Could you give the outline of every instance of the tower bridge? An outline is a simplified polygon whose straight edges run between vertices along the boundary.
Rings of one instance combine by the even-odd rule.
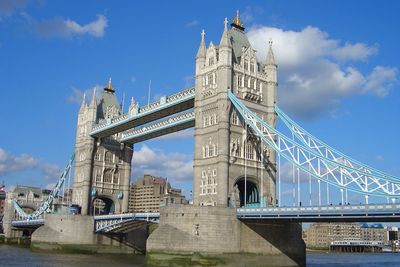
[[[400,194],[400,179],[370,167],[343,154],[313,136],[283,112],[277,104],[277,69],[271,40],[266,47],[268,51],[266,62],[259,62],[253,49],[246,36],[244,26],[238,14],[229,26],[225,18],[223,32],[218,46],[212,43],[206,48],[205,31],[201,33],[200,45],[195,60],[195,86],[158,100],[142,107],[132,98],[128,111],[124,113],[116,98],[115,91],[110,79],[98,101],[95,92],[88,105],[85,96],[79,111],[76,136],[73,191],[73,203],[81,207],[81,217],[58,217],[51,214],[51,204],[71,170],[72,158],[48,200],[33,215],[28,215],[14,202],[14,207],[22,221],[12,221],[12,211],[6,216],[13,228],[38,227],[38,234],[33,233],[33,239],[44,241],[55,241],[61,243],[74,232],[71,228],[90,229],[92,241],[100,242],[97,234],[127,234],[135,229],[156,223],[160,226],[148,237],[146,250],[154,257],[161,253],[253,253],[262,254],[281,261],[283,265],[305,265],[305,247],[301,237],[301,228],[298,222],[327,221],[400,221],[400,205],[395,203]],[[168,207],[162,208],[160,213],[127,214],[133,144],[194,126],[193,205]],[[292,185],[293,207],[284,207],[283,202],[281,165],[286,162],[292,165]],[[92,216],[94,203],[98,198],[104,202],[104,210],[114,214]],[[349,193],[365,197],[365,204],[347,206]],[[335,193],[341,198],[341,205],[330,205],[330,195]],[[309,184],[306,193],[300,183],[300,175],[307,175]],[[45,234],[61,227],[66,232],[50,238]],[[379,198],[388,203],[370,204],[369,197]],[[277,120],[281,121],[287,133],[276,130]],[[318,189],[318,201],[312,200],[312,189]],[[309,193],[308,206],[305,196]],[[323,199],[327,201],[326,205],[321,204]],[[80,239],[75,242],[90,242]],[[320,185],[326,185],[325,191]]]

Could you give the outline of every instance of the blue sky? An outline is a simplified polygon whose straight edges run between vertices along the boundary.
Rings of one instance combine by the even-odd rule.
[[[201,30],[206,29],[206,41],[218,44],[223,28],[224,17],[231,19],[239,8],[249,37],[261,60],[265,59],[267,40],[272,37],[279,73],[279,105],[308,130],[334,147],[359,160],[396,176],[400,176],[399,145],[397,138],[399,130],[400,97],[398,44],[400,40],[398,32],[400,4],[395,1],[160,1],[91,1],[1,0],[0,5],[0,101],[2,111],[0,138],[0,183],[3,179],[9,189],[16,184],[51,186],[55,181],[60,168],[65,165],[74,148],[76,120],[82,94],[96,86],[103,86],[111,75],[120,100],[124,91],[128,100],[132,96],[142,104],[146,103],[148,82],[152,80],[152,99],[178,91],[193,83],[194,59],[199,43]],[[183,187],[186,193],[191,189],[191,168],[193,153],[192,131],[186,132],[135,145],[133,179],[145,172],[167,176],[175,187]]]

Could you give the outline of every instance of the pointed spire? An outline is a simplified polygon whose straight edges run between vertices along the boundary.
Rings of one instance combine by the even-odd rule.
[[[205,59],[206,55],[205,38],[205,33],[204,28],[201,33],[201,41],[200,46],[197,53],[196,58],[204,57]]]
[[[272,48],[272,45],[273,43],[271,38],[268,43],[269,44],[269,48],[267,58],[267,65],[274,65],[276,66],[274,55]]]
[[[92,99],[89,107],[90,107],[92,108],[97,106],[96,91],[96,87],[94,87],[92,97]]]
[[[222,47],[230,47],[230,43],[229,39],[228,28],[227,26],[228,22],[227,18],[225,18],[224,23],[224,31],[221,38],[219,47],[221,48]]]
[[[105,91],[114,92],[115,92],[115,91],[112,85],[111,78],[110,76],[109,80],[104,89]]]
[[[240,10],[237,10],[236,15],[236,16],[233,20],[231,24],[231,26],[243,31],[245,30],[244,25],[240,18],[239,11]]]
[[[80,109],[80,112],[84,110],[87,106],[86,101],[86,94],[84,91],[83,95],[82,102]]]

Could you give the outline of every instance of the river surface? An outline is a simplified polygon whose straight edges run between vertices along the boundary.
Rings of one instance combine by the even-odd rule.
[[[33,252],[30,249],[13,246],[4,245],[0,244],[0,267],[7,266],[52,267],[103,267],[123,267],[127,266],[136,267],[149,267],[144,263],[145,259],[143,255],[91,255],[65,254]],[[314,267],[324,266],[325,267],[342,267],[346,266],[361,267],[379,267],[400,266],[400,253],[378,253],[374,254],[370,253],[323,253],[311,252],[307,254],[307,266]]]

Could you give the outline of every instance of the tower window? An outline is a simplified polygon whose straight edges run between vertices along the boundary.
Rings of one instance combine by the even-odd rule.
[[[106,152],[105,157],[105,162],[112,163],[113,161],[113,156],[111,152]]]

